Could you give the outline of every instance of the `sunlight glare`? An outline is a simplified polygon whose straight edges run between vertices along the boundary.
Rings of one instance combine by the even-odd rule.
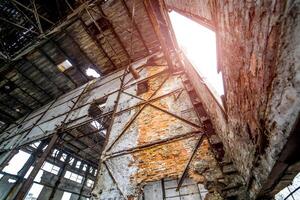
[[[191,20],[184,16],[173,11],[169,14],[171,21],[176,37],[177,41],[181,49],[188,58],[204,81],[210,83],[216,91],[219,96],[224,94],[222,74],[217,72],[216,46],[216,36],[214,32],[203,26]]]

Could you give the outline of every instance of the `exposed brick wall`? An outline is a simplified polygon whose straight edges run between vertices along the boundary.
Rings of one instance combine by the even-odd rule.
[[[105,155],[130,148],[140,147],[147,144],[168,139],[177,136],[186,135],[192,132],[199,131],[198,135],[194,135],[159,145],[152,146],[126,155],[106,160],[108,166],[115,181],[113,181],[106,168],[102,164],[99,170],[98,181],[93,192],[96,199],[118,198],[122,196],[121,192],[126,196],[135,199],[141,191],[140,188],[151,181],[157,181],[166,178],[179,178],[183,172],[198,140],[202,133],[202,128],[197,127],[202,125],[193,109],[193,105],[183,84],[180,75],[162,73],[156,77],[154,75],[161,72],[165,67],[152,65],[154,66],[145,67],[140,73],[141,77],[139,81],[152,76],[148,81],[149,87],[148,91],[138,96],[144,99],[149,99],[157,89],[156,98],[174,91],[178,90],[178,92],[172,94],[151,102],[154,105],[170,112],[197,125],[192,125],[182,120],[155,108],[150,105],[146,105],[145,107],[110,151],[106,146]],[[188,176],[198,182],[205,182],[207,178],[210,181],[222,176],[218,167],[213,153],[210,148],[208,141],[204,140],[195,154],[195,158],[190,165]],[[117,136],[135,113],[140,109],[140,105],[130,111],[127,111],[114,119],[111,133],[108,139],[108,147]],[[206,163],[209,163],[209,169],[205,169],[206,178],[199,174],[194,166],[196,160],[201,160]],[[127,104],[134,105],[134,99],[126,100],[127,97],[121,95],[119,105],[125,106]],[[127,88],[126,91],[136,96],[137,85],[133,84],[132,88]],[[168,76],[168,81],[164,81]],[[131,79],[131,83],[135,81]]]
[[[207,7],[207,12],[215,10],[213,18],[216,22],[217,38],[218,42],[219,64],[223,74],[226,92],[226,101],[228,121],[226,125],[218,107],[213,107],[206,101],[206,107],[214,120],[214,124],[227,149],[239,170],[249,184],[250,195],[253,197],[257,195],[279,155],[298,117],[300,108],[299,87],[299,46],[300,41],[299,36],[300,22],[299,17],[300,1],[242,1],[238,0],[228,1],[215,0],[210,7],[199,5],[199,11]],[[180,8],[184,6],[182,1],[174,0],[171,5]],[[208,94],[204,94],[206,100],[212,99]]]

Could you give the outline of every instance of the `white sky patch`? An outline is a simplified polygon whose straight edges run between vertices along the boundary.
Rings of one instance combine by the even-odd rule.
[[[30,174],[33,169],[33,167],[32,165],[26,173],[24,177],[26,180],[28,178]]]
[[[20,150],[17,154],[13,156],[13,157],[9,162],[9,164],[2,170],[5,172],[10,174],[17,175],[17,174],[22,168],[28,159],[29,159],[30,155],[30,154]]]
[[[217,68],[216,45],[216,36],[214,32],[192,20],[173,11],[169,14],[171,21],[176,37],[177,41],[182,50],[188,58],[202,78],[211,85],[212,85],[218,94],[219,95],[223,95],[224,93],[222,76],[221,73],[217,73]]]
[[[288,195],[299,187],[300,187],[300,173],[298,173],[294,179],[292,183],[292,184],[285,188],[275,195],[275,200],[284,200]],[[287,199],[287,200],[300,199],[300,189],[299,189],[290,196]]]
[[[44,186],[36,183],[34,183],[31,187],[27,194],[27,197],[26,195],[25,200],[27,199],[31,199],[38,198],[38,197]]]
[[[16,179],[13,179],[12,178],[8,179],[8,182],[11,183],[15,183],[16,181]]]
[[[95,78],[99,78],[100,76],[101,75],[97,73],[96,70],[92,69],[93,68],[88,68],[86,71],[86,75],[91,76]]]
[[[97,129],[99,130],[101,126],[99,122],[95,120],[91,122],[91,125]]]
[[[72,194],[68,192],[64,192],[62,197],[61,200],[69,200],[70,199]]]

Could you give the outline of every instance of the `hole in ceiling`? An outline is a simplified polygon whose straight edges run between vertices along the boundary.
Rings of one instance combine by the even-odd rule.
[[[174,30],[177,41],[181,49],[190,61],[198,73],[208,85],[215,92],[220,96],[224,94],[222,74],[217,72],[216,44],[216,37],[215,32],[182,15],[172,10],[169,14],[171,21],[172,26]]]
[[[63,72],[72,67],[72,65],[70,61],[68,60],[66,60],[61,63],[57,65],[57,66],[59,70],[59,71]]]
[[[86,75],[89,76],[96,78],[99,78],[100,76],[100,74],[96,72],[96,70],[92,68],[88,67],[90,68],[86,69]]]

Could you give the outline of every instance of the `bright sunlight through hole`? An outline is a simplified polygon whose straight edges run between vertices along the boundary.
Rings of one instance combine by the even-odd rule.
[[[96,70],[92,69],[93,68],[89,68],[87,69],[86,70],[86,74],[89,76],[91,76],[95,78],[99,78],[100,76],[101,75],[97,73]]]
[[[224,94],[222,75],[217,72],[216,46],[216,37],[214,32],[203,26],[191,20],[184,16],[173,11],[169,14],[171,21],[176,37],[177,41],[180,47],[184,53],[188,58],[195,68],[196,70],[206,83],[213,86],[213,88],[220,96]]]

